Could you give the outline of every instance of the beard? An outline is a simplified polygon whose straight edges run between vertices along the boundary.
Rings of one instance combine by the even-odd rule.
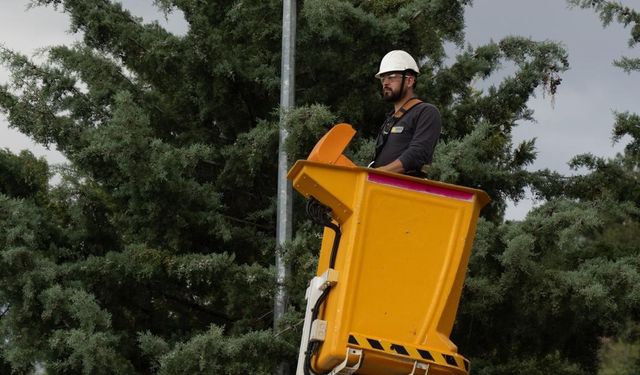
[[[389,88],[385,88],[382,93],[383,95],[383,100],[387,102],[393,103],[397,101],[401,98],[401,90],[394,91],[393,89]]]

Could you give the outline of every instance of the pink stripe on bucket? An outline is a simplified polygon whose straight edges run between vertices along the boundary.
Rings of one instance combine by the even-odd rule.
[[[447,197],[459,200],[464,200],[468,201],[472,200],[474,194],[449,188],[419,183],[414,181],[406,180],[373,173],[369,173],[368,178],[369,181],[381,184],[393,186],[408,190],[423,192]]]

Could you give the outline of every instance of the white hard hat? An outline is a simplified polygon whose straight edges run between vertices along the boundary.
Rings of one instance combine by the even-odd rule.
[[[396,71],[401,71],[412,70],[417,74],[419,73],[419,69],[416,62],[410,54],[402,50],[393,50],[388,53],[383,57],[381,61],[379,70],[375,77],[379,78],[381,74]]]

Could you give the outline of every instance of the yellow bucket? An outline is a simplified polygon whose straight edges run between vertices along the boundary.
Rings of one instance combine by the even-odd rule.
[[[457,352],[457,347],[449,338],[455,319],[480,209],[490,200],[484,191],[355,166],[343,156],[338,158],[333,148],[326,157],[315,149],[310,160],[296,162],[288,176],[296,190],[308,198],[312,197],[331,209],[332,217],[342,232],[334,268],[340,274],[323,305],[319,318],[327,322],[326,337],[314,356],[312,364],[315,372],[327,372],[345,360],[348,348],[363,350],[364,358],[357,374],[409,374],[416,362],[429,366],[428,374],[469,374],[469,362]],[[321,275],[328,269],[335,235],[332,230],[325,229],[320,254],[317,274]],[[345,148],[344,137],[348,135],[343,124],[338,127]],[[320,143],[331,144],[331,132]]]

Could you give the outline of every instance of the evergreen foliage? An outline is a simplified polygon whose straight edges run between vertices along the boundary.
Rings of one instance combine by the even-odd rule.
[[[597,375],[629,375],[637,373],[640,363],[640,339],[638,336],[638,330],[637,323],[632,323],[619,335],[621,337],[614,339],[608,338],[603,340],[603,344],[599,352],[600,367]]]
[[[0,321],[2,372],[27,373],[40,363],[49,374],[194,374],[271,374],[282,360],[295,362],[305,287],[315,267],[320,231],[303,216],[301,198],[294,201],[296,232],[285,254],[294,271],[288,283],[291,310],[276,331],[272,329],[272,309],[278,126],[281,2],[270,0],[228,1],[155,0],[162,12],[182,11],[189,26],[186,36],[173,35],[155,23],[145,24],[113,0],[32,0],[33,6],[52,6],[71,15],[71,29],[84,37],[77,45],[50,47],[42,64],[2,47],[0,61],[12,70],[11,83],[0,86],[0,107],[14,127],[43,145],[55,145],[71,162],[58,170],[62,182],[48,186],[53,169],[26,151],[18,155],[0,149]],[[565,51],[557,43],[514,37],[474,48],[464,46],[464,10],[471,0],[298,1],[296,108],[284,115],[290,137],[287,146],[292,159],[303,158],[330,125],[343,121],[353,123],[359,133],[348,151],[353,160],[364,165],[372,155],[374,136],[387,111],[373,77],[381,56],[392,48],[407,49],[422,63],[417,94],[441,109],[445,126],[430,178],[487,190],[494,202],[483,212],[454,339],[479,374],[544,374],[552,367],[559,374],[595,374],[600,337],[619,334],[624,326],[620,316],[633,320],[639,311],[637,246],[633,240],[638,234],[638,117],[621,112],[614,136],[632,136],[625,154],[612,161],[586,155],[575,159],[575,165],[590,168],[591,173],[571,179],[525,169],[536,157],[534,141],[513,145],[511,134],[518,121],[534,117],[526,102],[539,90],[554,96],[568,65]],[[550,201],[519,223],[503,223],[506,199],[520,199],[529,185]],[[488,90],[480,91],[473,84],[496,73],[505,64],[513,64],[516,72]],[[444,42],[455,42],[462,51],[451,63],[445,59]]]

